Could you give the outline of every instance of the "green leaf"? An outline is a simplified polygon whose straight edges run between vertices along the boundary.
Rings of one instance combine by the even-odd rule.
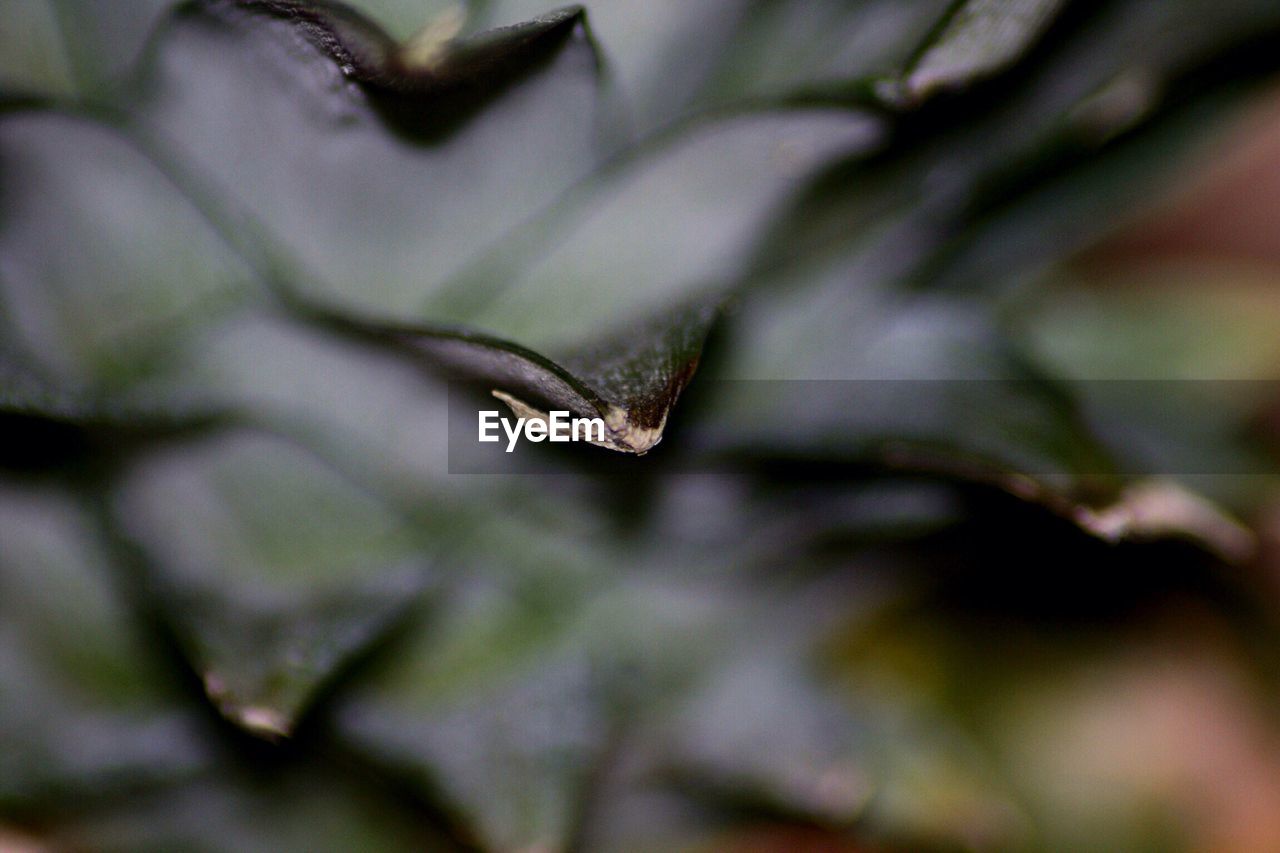
[[[208,763],[207,747],[199,741],[196,717],[180,703],[181,693],[165,682],[163,669],[147,658],[148,644],[139,619],[131,612],[124,582],[114,569],[92,519],[74,498],[47,487],[18,486],[7,481],[0,490],[0,538],[6,543],[0,557],[0,763],[0,813],[33,815],[69,813],[128,791],[152,790],[191,777]]]
[[[354,685],[340,702],[335,715],[341,741],[445,808],[473,829],[486,849],[516,849],[539,844],[562,850],[575,830],[579,805],[609,734],[607,672],[570,639],[583,607],[600,587],[614,583],[609,550],[599,546],[580,518],[537,517],[524,502],[498,518],[481,506],[471,507],[468,521],[478,527],[442,557],[455,580],[438,609],[439,617],[419,625],[368,680]]]
[[[902,83],[905,97],[915,104],[939,92],[962,87],[1007,68],[1029,49],[1051,23],[1063,5],[1063,0],[966,0],[956,5],[938,34],[911,64]]]
[[[285,2],[240,10],[217,4],[185,12],[161,31],[138,114],[149,148],[175,146],[181,156],[164,168],[199,176],[175,179],[222,229],[246,209],[251,223],[268,229],[264,276],[271,280],[279,267],[304,281],[283,286],[308,309],[318,300],[396,315],[402,298],[378,298],[370,284],[430,300],[429,317],[500,332],[501,340],[447,327],[385,327],[383,336],[493,383],[523,404],[566,405],[575,413],[602,416],[611,430],[605,446],[641,454],[657,443],[668,411],[693,370],[712,314],[697,305],[685,311],[691,281],[702,286],[708,300],[737,274],[724,260],[739,255],[774,198],[783,197],[801,174],[832,154],[872,138],[867,120],[833,114],[735,118],[678,139],[573,206],[589,210],[574,242],[593,245],[587,263],[612,265],[619,253],[665,286],[633,307],[616,301],[645,290],[626,280],[597,295],[603,273],[566,254],[551,257],[513,298],[494,292],[478,301],[476,291],[504,278],[490,273],[484,285],[451,281],[454,268],[566,189],[591,162],[593,65],[587,45],[561,47],[565,38],[582,40],[573,13],[449,46],[430,71],[416,69],[393,42],[367,18],[323,7],[315,13]],[[198,95],[239,90],[244,141],[201,130],[223,107]],[[544,147],[561,165],[557,170],[544,156],[533,171],[498,153],[511,143],[510,122],[518,124],[521,148]],[[488,91],[508,101],[497,122],[458,113]],[[469,202],[438,211],[427,226],[409,213],[424,198],[443,193]],[[600,333],[627,315],[647,318],[640,334]],[[363,88],[317,89],[316,84],[340,68]],[[304,181],[285,179],[337,155],[342,163]],[[237,158],[228,146],[252,145],[256,139],[269,158]],[[377,206],[358,218],[348,215],[351,198],[377,198]],[[671,240],[715,229],[723,238],[680,246]],[[310,90],[320,111],[298,112],[297,93]],[[528,327],[529,317],[559,315],[555,330]],[[285,48],[300,37],[318,53],[313,60]],[[224,42],[247,55],[242,62],[226,64]],[[404,124],[410,108],[433,124],[428,128]],[[563,354],[555,362],[505,340]],[[726,193],[714,206],[689,204],[709,192]],[[310,145],[270,146],[269,138],[312,140]],[[550,51],[554,62],[547,71],[526,70]],[[653,201],[640,207],[615,201],[642,193]],[[243,251],[263,238],[227,235]],[[504,96],[516,71],[534,76]],[[377,322],[329,325],[367,333]],[[508,177],[488,165],[495,162],[518,166]],[[532,313],[520,302],[535,295],[541,310]],[[736,164],[727,173],[708,170],[715,162]],[[684,268],[652,266],[682,256]],[[387,136],[384,121],[408,137]],[[335,309],[319,308],[322,317],[341,317]],[[475,217],[493,237],[476,234]],[[528,201],[512,203],[519,185]],[[446,291],[432,297],[432,278]],[[548,298],[565,308],[546,312]],[[204,274],[224,276],[210,264]],[[643,210],[645,221],[626,221]]]
[[[658,442],[668,413],[697,364],[702,342],[716,314],[710,309],[748,273],[745,264],[771,210],[783,204],[803,178],[833,156],[874,143],[877,125],[868,118],[827,109],[772,115],[746,115],[714,121],[681,133],[597,182],[585,199],[572,203],[568,213],[554,216],[547,229],[573,229],[556,250],[541,259],[494,258],[476,268],[456,286],[428,305],[428,313],[498,332],[542,352],[560,352],[561,377],[542,378],[557,366],[547,364],[530,379],[521,379],[532,359],[503,356],[498,364],[486,364],[463,343],[443,342],[422,334],[417,344],[458,366],[484,364],[483,378],[497,381],[501,390],[525,403],[525,392],[583,415],[599,414],[609,430],[608,447],[642,453]],[[615,332],[601,334],[621,317],[637,318]]]
[[[1170,265],[1146,271],[1118,272],[1098,279],[1097,289],[1073,287],[1070,273],[1022,299],[1013,327],[1030,353],[1069,383],[1083,413],[1134,473],[1149,473],[1180,481],[1244,513],[1272,486],[1271,466],[1266,462],[1267,436],[1261,424],[1276,392],[1275,343],[1271,331],[1277,310],[1271,280],[1215,264]]]
[[[247,267],[196,209],[154,164],[114,128],[74,115],[32,109],[0,116],[0,157],[8,175],[0,236],[0,276],[9,347],[21,351],[23,368],[38,375],[43,373],[51,386],[89,391],[121,390],[153,370],[166,342],[192,322],[193,315],[207,315],[251,292]]]
[[[1085,8],[1048,36],[1034,58],[992,86],[904,113],[894,139],[879,155],[824,174],[777,237],[774,250],[787,258],[836,250],[878,230],[913,242],[903,262],[920,264],[905,274],[921,285],[984,287],[1015,281],[1028,266],[1049,264],[1116,226],[1120,214],[1138,204],[1158,179],[1171,174],[1218,107],[1231,103],[1234,89],[1217,83],[1229,76],[1239,88],[1270,73],[1271,64],[1258,58],[1280,23],[1275,8],[1247,0],[1226,4],[1191,1],[1158,6],[1121,3]],[[947,269],[953,251],[966,263],[961,271]],[[883,228],[883,222],[902,220],[901,233]],[[1002,222],[1008,228],[1001,236],[986,228]]]
[[[901,248],[887,236],[884,243],[804,267],[743,296],[733,315],[717,376],[725,381],[707,384],[707,413],[692,425],[688,442],[716,456],[865,465],[898,473],[925,472],[951,479],[989,484],[1069,514],[1075,512],[1074,501],[1107,500],[1117,488],[1114,463],[1077,415],[1069,398],[1015,348],[988,306],[962,297],[900,292],[894,285]]]
[[[127,534],[142,550],[151,583],[211,701],[233,722],[266,737],[287,736],[325,681],[378,638],[419,601],[427,579],[420,544],[401,519],[309,455],[283,441],[240,431],[158,453],[135,464],[122,484],[115,509]]]
[[[411,774],[424,789],[434,792],[476,830],[486,849],[565,848],[573,831],[578,805],[587,794],[595,761],[603,751],[609,730],[590,668],[572,663],[559,667],[540,667],[532,677],[430,708],[401,709],[398,713],[352,710],[354,742],[381,763]]]
[[[451,48],[438,72],[403,68],[386,36],[370,22],[349,12],[289,14],[295,4],[234,5],[210,2],[171,18],[158,36],[140,101],[130,106],[138,126],[165,148],[211,206],[243,215],[254,230],[243,242],[266,247],[275,272],[297,276],[311,298],[403,316],[480,252],[564,192],[596,163],[596,59],[575,14],[568,12]]]
[[[415,71],[372,23],[346,13],[303,14],[287,4],[265,9],[287,22],[257,30],[205,16],[179,21],[164,35],[141,116],[148,132],[178,147],[189,164],[224,195],[214,206],[253,210],[253,221],[275,231],[268,244],[286,248],[284,268],[302,273],[307,295],[288,297],[328,326],[364,337],[379,336],[504,387],[505,393],[605,418],[610,430],[607,446],[641,454],[657,443],[666,414],[693,369],[711,315],[696,307],[677,323],[650,321],[652,339],[601,337],[598,326],[575,324],[559,330],[566,368],[523,347],[477,333],[434,326],[392,326],[358,318],[376,309],[386,316],[403,315],[405,296],[419,303],[445,284],[449,293],[464,293],[464,286],[449,283],[459,264],[566,190],[592,162],[594,65],[573,13],[452,46],[433,70]],[[441,140],[433,123],[429,140],[400,120],[410,108],[431,122],[458,111],[457,99],[507,86],[508,68],[527,67],[549,51],[557,51],[551,67],[505,96],[505,109],[464,122]],[[222,111],[185,93],[218,90],[208,80],[231,74],[225,87],[245,93],[237,108],[250,115],[240,124],[271,157],[244,160],[227,148],[255,143],[199,132],[201,109]],[[333,74],[335,62],[364,87],[365,103],[351,90],[316,89],[314,73]],[[309,71],[283,50],[295,28],[321,50]],[[294,88],[305,87],[330,116],[352,113],[339,124],[317,123],[315,112],[298,113]],[[425,222],[413,214],[426,198],[443,195],[458,200]],[[342,166],[300,183],[283,177],[310,171],[314,161],[341,156]],[[512,147],[546,151],[533,170],[501,152]],[[290,66],[297,79],[261,79],[271,55]],[[581,349],[609,352],[609,362],[575,371]],[[227,40],[252,58],[227,66],[219,41]],[[456,320],[461,312],[445,296],[431,320]],[[376,206],[355,217],[348,214],[352,198],[376,198]],[[307,139],[314,148],[270,146],[267,138]],[[382,120],[389,120],[412,141],[387,136]],[[513,324],[487,323],[482,315],[473,326],[519,331]],[[373,286],[392,287],[404,296],[380,299]],[[313,307],[317,301],[347,306],[350,323],[336,309]],[[319,292],[312,286],[311,272],[327,282]]]
[[[809,177],[836,157],[870,151],[880,139],[881,125],[867,114],[834,109],[802,109],[776,112],[747,112],[689,124],[602,175],[565,214],[548,226],[557,245],[543,257],[516,256],[520,265],[483,266],[462,283],[467,291],[428,305],[428,310],[497,331],[537,348],[574,343],[622,318],[646,317],[681,304],[722,296],[748,273],[753,250],[772,217],[785,207]],[[498,271],[514,278],[477,297],[473,289]]]
[[[175,0],[137,0],[109,9],[101,4],[83,0],[31,0],[13,6],[0,47],[0,88],[10,94],[42,97],[51,96],[70,99],[104,97],[122,82],[132,69],[149,33],[164,12],[175,4]]]
[[[46,474],[57,472],[74,477],[100,473],[115,460],[158,443],[198,434],[230,423],[235,418],[228,411],[197,405],[185,406],[174,401],[151,398],[126,401],[113,399],[92,388],[64,384],[29,368],[28,357],[0,352],[0,430],[10,439],[0,451],[0,469],[21,474]]]
[[[400,325],[355,320],[342,314],[316,313],[304,306],[301,313],[328,329],[418,360],[425,355],[428,365],[452,370],[453,374],[496,386],[492,395],[506,403],[519,417],[545,421],[549,410],[565,409],[580,416],[603,420],[604,439],[591,442],[621,452],[643,455],[659,443],[669,412],[696,369],[704,339],[716,315],[714,307],[705,305],[663,313],[571,352],[558,363],[516,344],[458,328]]]
[[[1092,400],[1061,384],[1080,357],[1176,363],[1191,351],[1163,345],[1196,326],[1149,312],[1020,300],[1046,280],[1040,271],[1108,227],[1234,91],[1274,68],[1275,4],[1256,0],[1058,4],[781,2],[597,3],[484,34],[483,25],[529,18],[516,2],[469,3],[466,20],[437,3],[202,0],[165,16],[131,85],[68,51],[81,104],[58,111],[8,99],[0,125],[1,428],[20,428],[3,464],[46,476],[93,503],[87,538],[79,508],[28,485],[0,495],[0,770],[0,821],[53,846],[314,849],[643,849],[722,844],[744,825],[807,824],[860,845],[1010,848],[1092,835],[1048,829],[1007,754],[1025,679],[1001,666],[1009,656],[1051,682],[1080,639],[1125,646],[1133,609],[1242,626],[1209,643],[1275,645],[1220,557],[1237,560],[1257,538],[1178,486],[1128,481],[1147,428],[1119,443]],[[669,429],[666,447],[643,460],[534,454],[503,470],[557,476],[485,477],[450,471],[451,375],[474,379],[526,416],[558,407],[612,421],[607,446],[643,454]],[[1197,357],[1263,362],[1266,336],[1254,329],[1246,352],[1197,345]],[[186,724],[202,688],[207,701],[239,729]],[[1084,324],[1117,331],[1133,353],[1078,339]],[[190,669],[150,680],[141,662],[168,653]],[[116,617],[140,614],[159,624],[137,645]],[[23,65],[32,90],[55,92],[58,75]],[[1222,412],[1216,441],[1247,422],[1244,409]],[[92,589],[43,568],[45,551]],[[1160,340],[1144,340],[1134,317],[1160,325]],[[886,80],[920,92],[885,100]],[[104,42],[101,68],[126,55]],[[168,695],[188,675],[191,697]]]
[[[831,0],[798,3],[775,0],[656,0],[639,9],[624,0],[603,0],[587,4],[590,26],[601,44],[623,100],[640,136],[681,116],[714,108],[817,92],[846,94],[865,87],[863,81],[897,73],[950,5],[944,0],[899,3],[870,0],[854,3]],[[474,19],[479,25],[490,26],[524,20],[544,8],[537,0],[500,0],[480,6]]]
[[[37,95],[46,94],[67,95],[74,91],[73,72],[61,36],[57,15],[49,0],[33,0],[5,10],[10,14],[0,38],[0,91],[7,95]]]
[[[952,4],[938,0],[918,0],[908,3],[867,0],[858,3],[826,2],[799,3],[771,0],[740,4],[744,10],[699,100],[711,106],[758,98],[777,99],[811,96],[832,96],[863,100],[868,81],[896,75]]]
[[[485,0],[354,0],[346,4],[377,22],[396,42],[405,43],[426,32],[437,35],[450,33],[454,27],[461,26],[471,14],[471,7],[484,5]],[[546,12],[549,7],[545,7],[538,12]]]

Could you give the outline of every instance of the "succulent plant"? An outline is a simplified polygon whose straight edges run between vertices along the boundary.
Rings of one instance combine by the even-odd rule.
[[[603,0],[557,11],[525,0],[127,0],[19,0],[0,9],[0,778],[0,847],[68,849],[472,850],[1264,848],[1280,839],[1221,803],[1265,802],[1280,762],[1227,763],[1270,741],[1279,624],[1260,556],[1263,510],[1275,496],[1274,438],[1266,433],[1277,304],[1206,285],[1121,288],[1080,254],[1112,237],[1203,156],[1213,132],[1280,69],[1280,7],[1269,0],[910,0]],[[602,446],[481,447],[474,436],[483,409],[601,418]]]

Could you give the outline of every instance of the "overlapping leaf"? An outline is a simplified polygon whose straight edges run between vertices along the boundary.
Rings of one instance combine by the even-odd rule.
[[[170,613],[209,697],[229,719],[265,736],[288,735],[322,684],[417,605],[428,578],[421,544],[395,515],[289,444],[235,431],[139,461],[123,483],[117,509],[126,535],[141,549],[151,585]]]
[[[18,486],[9,481],[0,495],[0,603],[4,626],[0,639],[0,757],[0,801],[6,814],[42,815],[86,808],[124,792],[150,790],[184,780],[202,772],[210,757],[199,737],[198,716],[183,706],[181,690],[166,682],[164,668],[148,658],[145,624],[134,611],[126,580],[111,570],[106,546],[81,502],[47,487]]]

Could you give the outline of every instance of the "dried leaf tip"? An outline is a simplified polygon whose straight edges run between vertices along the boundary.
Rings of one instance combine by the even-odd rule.
[[[236,703],[230,695],[223,678],[214,671],[204,673],[202,680],[206,695],[224,717],[254,735],[269,740],[276,740],[289,737],[291,733],[290,719],[278,710],[263,706],[247,706]]]
[[[1156,479],[1136,483],[1126,489],[1115,503],[1100,510],[1080,510],[1075,519],[1084,529],[1109,542],[1136,539],[1168,537],[1183,537],[1198,543],[1228,563],[1239,564],[1248,561],[1256,553],[1257,543],[1254,533],[1210,502],[1172,480]]]
[[[666,420],[665,413],[660,423],[653,427],[642,427],[632,423],[629,412],[625,409],[611,404],[602,416],[605,426],[604,440],[600,441],[588,438],[588,443],[614,451],[640,456],[644,455],[660,443]],[[503,391],[494,389],[492,395],[507,405],[517,417],[550,424],[548,414]]]
[[[466,12],[462,6],[456,4],[447,8],[426,24],[405,42],[397,51],[398,59],[405,68],[412,71],[434,71],[447,56],[450,46],[460,33],[466,20]]]

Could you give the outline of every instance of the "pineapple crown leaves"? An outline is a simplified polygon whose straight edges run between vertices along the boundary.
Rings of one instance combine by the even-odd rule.
[[[950,656],[997,658],[964,632],[965,619],[1051,605],[1024,578],[1056,581],[1092,627],[1089,591],[1121,585],[1141,605],[1150,577],[1129,575],[1126,559],[1148,546],[1188,573],[1188,590],[1229,587],[1210,557],[1247,560],[1252,535],[1179,487],[1131,483],[1123,463],[1143,436],[1095,435],[1095,424],[1131,420],[1133,400],[1081,400],[1005,325],[1016,283],[1098,234],[1150,186],[1133,164],[1166,166],[1211,111],[1274,70],[1277,14],[1271,3],[856,2],[657,1],[643,23],[625,0],[551,13],[521,0],[478,1],[394,38],[369,14],[328,1],[206,2],[131,6],[131,38],[115,40],[99,3],[62,17],[26,11],[35,44],[65,35],[72,68],[38,67],[23,50],[0,50],[6,109],[0,120],[0,302],[4,310],[3,417],[48,452],[5,456],[0,611],[46,613],[33,565],[115,582],[67,592],[61,624],[88,623],[111,601],[150,617],[131,627],[108,621],[109,636],[143,635],[84,664],[34,618],[5,618],[0,684],[34,698],[19,707],[24,750],[1,751],[0,821],[45,828],[70,847],[114,826],[128,845],[184,839],[190,814],[213,815],[228,837],[274,847],[359,846],[370,839],[421,847],[657,848],[709,837],[743,813],[893,839],[1021,837],[1019,804],[962,719],[986,719],[985,707],[940,708],[929,697],[963,695]],[[607,419],[612,449],[641,454],[655,446],[683,393],[679,435],[627,471],[625,490],[594,460],[548,485],[450,477],[441,459],[443,372],[476,380],[523,413],[562,408]],[[333,820],[254,827],[256,789],[207,745],[211,730],[265,739],[270,786],[282,809]],[[843,688],[921,654],[940,661],[908,699]],[[39,724],[43,708],[60,708],[59,727],[128,734],[77,766]],[[932,601],[940,541],[966,557],[943,585],[971,582],[990,600]],[[666,462],[674,451],[737,465],[725,476],[682,478]],[[136,662],[165,649],[182,677],[133,672]],[[351,804],[377,801],[387,812],[367,828]],[[126,796],[116,823],[112,793],[148,791],[154,808]],[[148,23],[155,28],[134,74],[125,75]],[[94,671],[121,673],[125,705]],[[933,786],[944,786],[956,808],[939,818]],[[950,617],[946,642],[928,630],[939,610]],[[201,718],[177,681],[220,719]],[[1023,572],[1032,553],[1053,565]]]
[[[669,352],[656,352],[643,364],[631,355],[633,369],[624,376],[615,368],[612,387],[594,387],[592,378],[576,376],[526,347],[448,323],[415,325],[365,321],[349,309],[345,317],[271,272],[263,275],[297,316],[364,341],[382,338],[468,376],[510,383],[505,391],[551,390],[550,402],[569,405],[574,412],[604,415],[611,426],[611,448],[644,453],[660,436],[660,426],[696,362],[697,344],[712,319],[704,312],[697,313],[699,327],[687,326],[696,346],[685,348],[684,363],[671,363]],[[249,11],[278,17],[300,30],[310,44],[316,45],[368,94],[379,118],[405,133],[405,116],[418,123],[432,123],[436,149],[450,147],[440,136],[442,120],[457,132],[456,120],[465,100],[473,110],[475,101],[496,97],[519,75],[530,75],[556,53],[594,52],[589,46],[563,49],[564,38],[582,31],[582,11],[569,10],[520,26],[506,28],[450,46],[436,69],[410,70],[387,49],[370,53],[367,43],[390,44],[386,36],[362,18],[323,7],[305,12],[294,4],[249,5]],[[592,116],[573,111],[570,135],[575,145],[590,144]],[[495,181],[476,189],[488,205],[502,204],[512,191],[511,183]],[[584,69],[572,55],[560,75],[584,79],[589,92],[595,63]],[[590,164],[589,150],[575,148],[557,155],[571,180],[578,155]],[[554,184],[547,189],[536,187],[525,215],[555,200]],[[559,147],[564,135],[548,120],[543,120],[547,134],[533,143]],[[458,148],[473,142],[463,138],[436,157],[447,170]],[[387,98],[398,99],[400,119],[388,113]],[[408,131],[417,143],[424,141],[423,128]],[[430,173],[416,180],[429,192]],[[484,229],[495,235],[502,233],[502,223]],[[143,88],[164,89],[164,83],[153,81]],[[407,190],[398,204],[414,203]],[[165,122],[163,96],[156,111]],[[518,172],[508,179],[529,182]],[[619,393],[625,386],[634,400]],[[357,26],[359,37],[347,32]]]
[[[412,140],[427,141],[447,136],[451,129],[557,54],[569,37],[590,42],[582,7],[568,7],[516,25],[495,29],[464,40],[457,37],[464,13],[454,6],[405,42],[397,42],[375,22],[344,4],[267,0],[263,2],[228,2],[228,13],[234,16],[244,12],[284,21],[366,91],[372,105],[389,125]]]

